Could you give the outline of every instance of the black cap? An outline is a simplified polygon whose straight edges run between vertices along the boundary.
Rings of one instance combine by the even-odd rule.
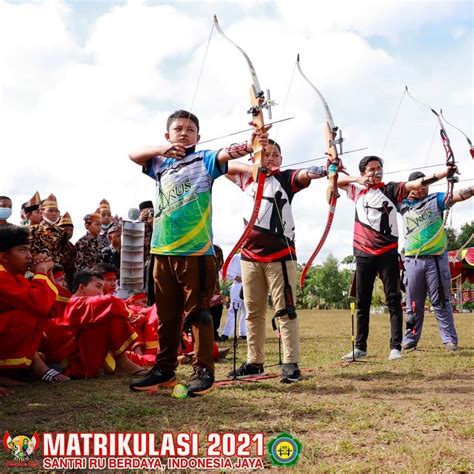
[[[26,206],[24,208],[24,212],[27,214],[39,209],[40,207],[40,205],[38,204],[34,204],[36,205]]]
[[[11,225],[0,229],[0,252],[8,250],[14,247],[30,244],[30,233],[27,227],[18,226]]]
[[[414,171],[416,172],[411,173],[408,178],[408,181],[413,181],[418,179],[421,178],[425,177],[425,174],[419,171]]]
[[[154,207],[152,201],[144,201],[139,204],[139,210],[142,211],[144,209],[153,209]]]

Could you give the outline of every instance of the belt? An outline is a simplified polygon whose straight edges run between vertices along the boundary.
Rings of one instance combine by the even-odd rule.
[[[409,259],[407,258],[430,259],[435,259],[440,257],[443,255],[419,255],[418,257],[414,256],[408,256],[405,258]]]

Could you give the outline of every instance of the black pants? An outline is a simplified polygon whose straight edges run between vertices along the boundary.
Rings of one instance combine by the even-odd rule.
[[[220,326],[222,314],[223,312],[223,304],[221,303],[219,304],[211,307],[210,310],[213,319],[214,333],[214,340],[217,341],[219,337],[218,330]]]
[[[370,309],[375,278],[379,274],[384,286],[386,301],[390,315],[391,331],[390,348],[401,350],[403,316],[401,303],[400,280],[398,261],[398,256],[396,252],[388,252],[380,256],[362,257],[356,257],[356,293],[357,315],[357,333],[355,347],[366,352],[369,332]]]

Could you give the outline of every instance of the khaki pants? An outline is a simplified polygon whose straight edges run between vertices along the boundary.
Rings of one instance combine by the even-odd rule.
[[[158,317],[158,337],[159,351],[156,358],[156,366],[162,370],[170,372],[175,370],[178,365],[177,356],[183,328],[184,319],[189,318],[194,340],[194,355],[193,366],[205,367],[214,374],[213,347],[214,339],[212,318],[209,311],[210,300],[214,293],[217,275],[216,265],[214,256],[189,256],[177,257],[156,255],[154,267],[155,294]],[[207,318],[196,318],[199,314],[208,312]]]
[[[265,326],[265,320],[267,307],[268,293],[270,292],[273,302],[275,312],[286,307],[284,291],[284,280],[281,262],[260,263],[241,260],[241,264],[244,298],[245,305],[247,309],[247,316],[246,320],[248,353],[247,358],[248,363],[264,364]],[[276,320],[280,327],[283,350],[283,363],[299,363],[299,329],[298,318],[291,319],[286,315]],[[295,289],[296,281],[296,262],[288,261],[286,263],[289,282],[293,293],[293,300],[296,301]]]

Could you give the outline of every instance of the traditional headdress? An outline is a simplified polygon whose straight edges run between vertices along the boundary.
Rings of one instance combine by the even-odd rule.
[[[42,202],[41,207],[43,209],[58,209],[58,205],[56,197],[55,198],[54,194],[51,194]]]
[[[58,226],[62,227],[67,226],[74,226],[70,215],[68,212],[65,212],[65,213],[61,218],[58,224]]]
[[[99,204],[98,212],[107,210],[110,212],[111,210],[109,202],[105,199],[102,199]]]
[[[27,202],[26,201],[24,209],[25,213],[29,213],[39,209],[41,203],[41,199],[38,191],[36,191],[32,198]]]

